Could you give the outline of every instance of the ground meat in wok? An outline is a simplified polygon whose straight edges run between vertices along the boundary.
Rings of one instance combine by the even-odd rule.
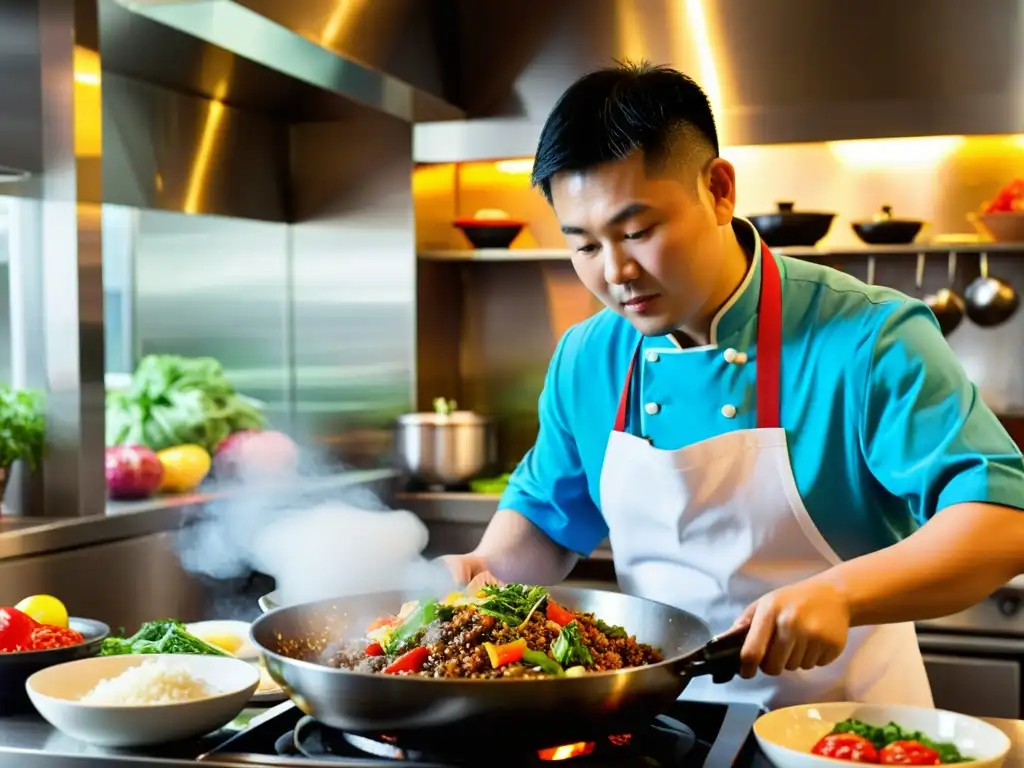
[[[516,662],[494,668],[484,646],[485,642],[501,645],[523,638],[531,650],[548,651],[562,630],[560,625],[548,619],[542,610],[535,610],[522,628],[511,626],[481,612],[475,605],[456,608],[449,619],[435,621],[416,637],[409,647],[419,645],[428,649],[429,653],[420,671],[401,673],[432,677],[457,678],[486,678],[541,677],[545,675],[531,666]],[[604,671],[641,666],[662,661],[662,655],[649,645],[639,643],[632,636],[609,636],[598,627],[597,621],[593,615],[571,612],[579,627],[580,639],[592,656],[592,663],[585,665],[588,671]],[[367,656],[363,646],[353,646],[332,654],[326,663],[330,666],[361,671],[381,672],[391,660],[381,656]]]

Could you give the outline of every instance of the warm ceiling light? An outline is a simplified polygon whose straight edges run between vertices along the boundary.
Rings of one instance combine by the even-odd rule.
[[[964,136],[934,136],[885,139],[874,139],[828,142],[827,145],[832,154],[844,165],[855,168],[884,170],[923,169],[936,167],[961,146],[966,140]]]
[[[530,173],[533,168],[533,159],[529,158],[516,159],[497,161],[494,166],[498,171],[511,174],[522,173]]]

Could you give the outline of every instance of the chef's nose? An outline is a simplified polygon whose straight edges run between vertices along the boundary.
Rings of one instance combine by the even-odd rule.
[[[639,275],[639,269],[636,262],[621,246],[617,244],[605,249],[604,264],[605,277],[606,283],[618,285],[624,284],[636,279]]]

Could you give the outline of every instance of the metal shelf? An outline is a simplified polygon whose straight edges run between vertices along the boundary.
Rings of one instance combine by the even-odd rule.
[[[929,255],[936,255],[953,253],[962,254],[977,254],[1024,253],[1024,243],[991,243],[936,244],[926,243],[903,245],[880,245],[876,246],[856,245],[845,247],[822,248],[810,247],[778,247],[772,249],[775,253],[791,257],[810,260],[843,256],[891,256],[924,254]]]
[[[881,245],[877,246],[857,245],[827,248],[805,247],[778,247],[772,249],[775,253],[791,257],[810,260],[840,257],[893,256],[915,255],[922,253],[929,255],[940,255],[954,253],[967,255],[983,253],[994,254],[1024,254],[1024,243],[979,243],[941,244],[922,243],[906,245]],[[571,259],[571,251],[560,249],[461,249],[424,251],[418,254],[420,259],[436,261],[487,262],[566,260]]]
[[[571,252],[564,249],[495,249],[421,251],[418,255],[420,259],[439,261],[479,261],[483,262],[520,261],[567,260],[571,257]]]

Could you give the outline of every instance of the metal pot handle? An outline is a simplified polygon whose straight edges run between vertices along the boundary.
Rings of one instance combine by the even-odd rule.
[[[705,675],[711,675],[715,683],[727,683],[739,673],[741,665],[740,653],[749,631],[749,626],[744,628],[719,636],[682,660],[681,673],[689,677]]]

